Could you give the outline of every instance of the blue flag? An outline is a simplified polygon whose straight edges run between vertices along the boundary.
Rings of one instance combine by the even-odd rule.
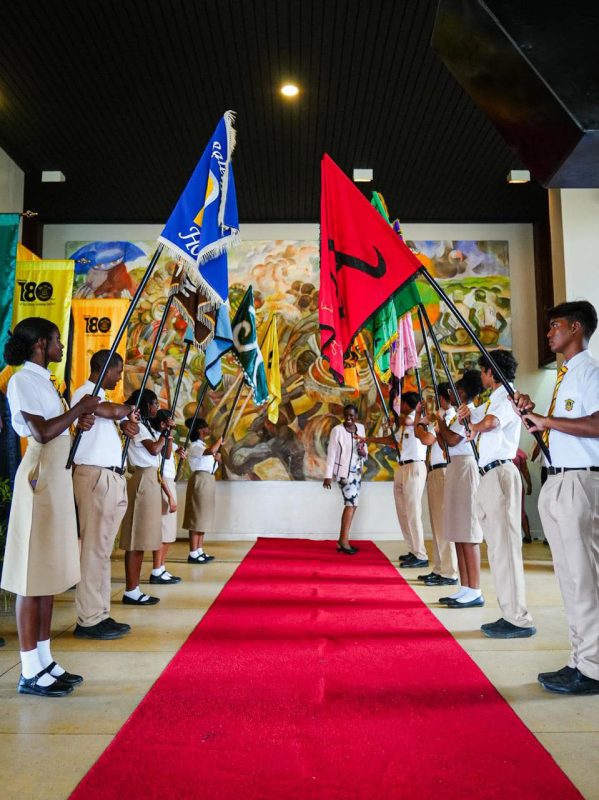
[[[214,337],[207,346],[205,358],[205,377],[212,389],[216,388],[222,379],[221,359],[224,354],[230,351],[233,347],[233,338],[231,324],[229,316],[229,308],[227,304],[222,304],[218,309],[217,313]]]
[[[228,295],[228,275],[226,250],[238,240],[239,228],[235,186],[231,162],[231,156],[235,145],[234,112],[228,110],[218,124],[199,161],[193,174],[158,239],[183,262],[192,281],[206,291],[210,300],[216,304],[225,302]]]

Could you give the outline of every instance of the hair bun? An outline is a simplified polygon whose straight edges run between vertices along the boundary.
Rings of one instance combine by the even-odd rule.
[[[21,365],[27,360],[29,353],[29,345],[20,335],[12,333],[7,341],[4,348],[4,359],[7,364],[11,366],[17,366]]]

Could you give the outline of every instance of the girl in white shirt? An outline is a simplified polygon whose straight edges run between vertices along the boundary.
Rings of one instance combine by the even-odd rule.
[[[16,616],[22,666],[22,672],[18,685],[19,693],[57,697],[69,694],[84,678],[67,672],[51,658],[50,635],[54,595],[64,592],[80,581],[79,554],[71,471],[65,468],[71,444],[69,429],[76,422],[83,431],[93,427],[93,411],[100,401],[98,397],[84,396],[71,410],[52,383],[48,363],[62,361],[63,348],[58,328],[50,321],[34,316],[20,322],[9,337],[4,352],[6,364],[24,367],[10,379],[7,390],[13,428],[19,436],[27,437],[27,449],[16,473],[2,578],[2,588],[16,594]]]
[[[221,454],[218,452],[222,443],[222,437],[209,446],[206,442],[210,435],[210,430],[206,421],[198,418],[192,429],[192,418],[185,420],[186,427],[191,428],[190,437],[191,444],[186,455],[192,474],[187,486],[183,528],[189,529],[190,549],[187,563],[203,564],[215,559],[203,551],[203,544],[205,532],[213,529],[215,508],[215,473],[221,460]]]

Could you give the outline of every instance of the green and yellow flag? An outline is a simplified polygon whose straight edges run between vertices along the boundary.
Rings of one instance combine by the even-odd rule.
[[[276,320],[276,315],[273,313],[262,351],[264,360],[266,379],[266,383],[269,394],[269,403],[267,415],[270,422],[274,424],[278,421],[279,413],[279,407],[282,397],[278,338]]]

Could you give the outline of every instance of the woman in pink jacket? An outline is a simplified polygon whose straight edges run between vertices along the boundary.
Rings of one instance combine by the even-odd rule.
[[[344,407],[344,422],[333,428],[328,445],[326,465],[326,475],[322,485],[326,489],[330,489],[333,477],[338,483],[344,499],[344,508],[341,520],[341,526],[337,551],[346,555],[354,555],[358,550],[349,543],[349,534],[354,515],[359,501],[363,464],[367,456],[367,447],[364,441],[365,427],[357,421],[357,407],[351,404]]]

